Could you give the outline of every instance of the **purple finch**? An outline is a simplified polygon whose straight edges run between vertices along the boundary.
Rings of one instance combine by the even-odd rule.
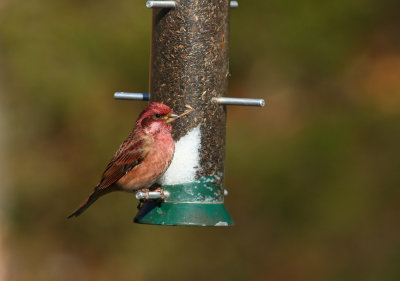
[[[165,172],[171,163],[175,150],[175,146],[171,134],[172,122],[181,116],[175,115],[169,107],[161,103],[152,102],[143,110],[139,116],[135,126],[130,134],[120,147],[106,168],[99,182],[90,195],[68,218],[78,216],[99,198],[103,195],[113,191],[120,191],[135,192],[142,189],[151,187]]]

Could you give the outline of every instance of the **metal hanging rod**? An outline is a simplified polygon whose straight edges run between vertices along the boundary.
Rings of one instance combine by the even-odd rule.
[[[149,8],[175,8],[177,4],[176,3],[175,1],[154,1],[150,0],[146,2],[146,7]],[[230,1],[230,7],[232,8],[236,8],[239,6],[238,1]]]
[[[260,99],[240,98],[222,97],[219,97],[217,98],[213,98],[212,101],[222,105],[232,105],[249,106],[253,106],[264,107],[265,103],[264,99]],[[118,92],[114,93],[114,99],[127,100],[131,100],[148,101],[150,98],[150,94],[146,93],[133,93],[122,92]]]

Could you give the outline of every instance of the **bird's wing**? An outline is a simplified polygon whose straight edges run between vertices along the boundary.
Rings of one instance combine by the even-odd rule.
[[[94,190],[100,190],[104,189],[108,187],[117,181],[137,165],[141,163],[145,157],[148,151],[146,148],[144,140],[139,140],[135,142],[124,142],[113,158],[108,165],[102,176],[102,178],[99,183]]]

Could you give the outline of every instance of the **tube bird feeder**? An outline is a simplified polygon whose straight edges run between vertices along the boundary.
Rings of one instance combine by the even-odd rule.
[[[178,0],[176,1],[147,1],[146,6],[152,9],[152,32],[149,93],[115,93],[114,98],[121,99],[146,100],[161,102],[168,105],[177,113],[182,113],[189,107],[195,108],[193,112],[174,122],[172,133],[176,145],[174,158],[169,168],[159,181],[164,194],[153,192],[145,195],[138,192],[137,198],[144,202],[134,220],[138,223],[164,225],[228,226],[234,224],[224,205],[224,177],[225,157],[226,105],[241,105],[264,106],[264,100],[231,98],[227,98],[229,70],[229,20],[230,8],[239,6],[236,1],[218,0]]]

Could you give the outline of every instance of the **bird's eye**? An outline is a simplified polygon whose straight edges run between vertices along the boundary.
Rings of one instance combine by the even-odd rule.
[[[157,113],[157,114],[154,115],[158,118],[162,117],[161,116],[161,115]]]

